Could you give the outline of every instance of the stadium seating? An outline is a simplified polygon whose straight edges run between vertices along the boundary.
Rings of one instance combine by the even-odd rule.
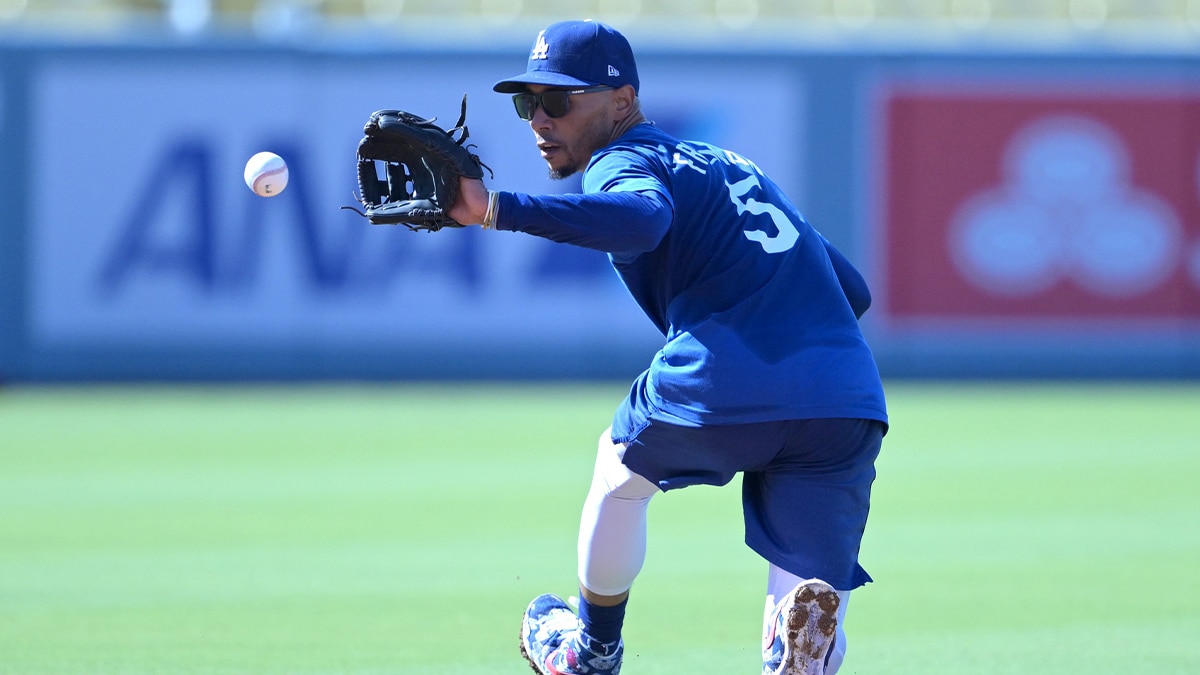
[[[316,21],[359,22],[376,25],[409,20],[459,20],[488,22],[539,21],[566,16],[597,17],[622,26],[640,22],[684,21],[741,28],[785,22],[811,22],[849,29],[865,29],[881,26],[897,30],[925,28],[942,25],[967,29],[1002,27],[1066,28],[1071,30],[1138,29],[1150,32],[1160,28],[1200,30],[1200,0],[0,0],[0,28],[21,27],[49,31],[102,32],[130,26],[186,27],[192,30],[251,27],[259,16],[287,14],[308,17]]]

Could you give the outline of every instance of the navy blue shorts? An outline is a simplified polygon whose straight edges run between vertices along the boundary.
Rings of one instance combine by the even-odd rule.
[[[729,483],[739,472],[743,474],[743,504],[746,544],[766,560],[801,578],[820,578],[839,590],[852,590],[872,580],[857,560],[869,510],[871,486],[875,477],[875,464],[886,428],[882,422],[860,419],[812,419],[722,426],[686,427],[653,420],[627,442],[624,465],[666,490],[702,484],[720,486]]]

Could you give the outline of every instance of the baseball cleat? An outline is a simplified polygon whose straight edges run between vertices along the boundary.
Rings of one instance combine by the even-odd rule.
[[[623,652],[623,644],[620,640],[614,645],[596,645],[584,636],[578,617],[562,599],[554,595],[545,594],[533,599],[523,617],[520,640],[521,653],[538,675],[619,675]]]
[[[801,583],[777,605],[769,630],[769,634],[764,636],[763,659],[763,675],[823,675],[827,656],[834,642],[840,598],[830,585],[815,578]]]

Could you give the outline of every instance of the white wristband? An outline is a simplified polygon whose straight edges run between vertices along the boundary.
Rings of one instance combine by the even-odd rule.
[[[498,193],[495,191],[489,191],[488,206],[481,224],[483,229],[488,230],[495,229],[498,205]]]

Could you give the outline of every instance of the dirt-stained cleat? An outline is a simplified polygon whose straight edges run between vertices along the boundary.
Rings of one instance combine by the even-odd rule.
[[[833,645],[837,626],[840,597],[830,585],[818,579],[812,579],[801,583],[777,605],[763,644],[763,675],[824,675],[827,656]]]

